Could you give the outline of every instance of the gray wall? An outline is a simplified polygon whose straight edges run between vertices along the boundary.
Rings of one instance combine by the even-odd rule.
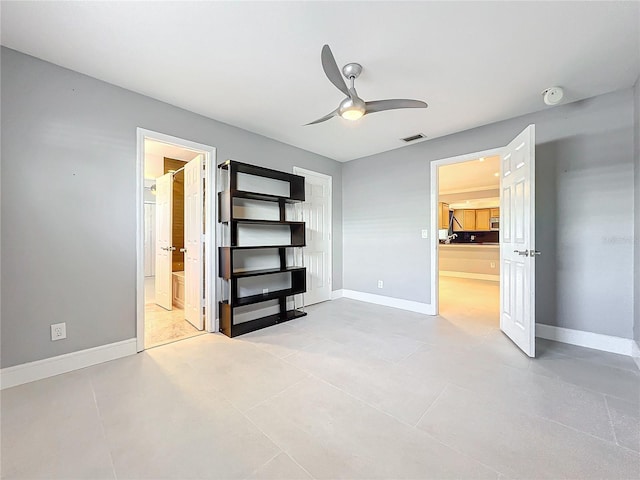
[[[640,345],[640,76],[634,87],[634,149],[635,167],[634,171],[635,187],[635,203],[634,214],[635,218],[634,267],[634,339]]]
[[[1,366],[6,367],[135,337],[136,223],[136,126],[217,147],[219,162],[228,158],[289,171],[295,165],[333,176],[333,226],[334,232],[333,287],[342,288],[342,264],[341,163],[195,114],[2,47],[1,55],[2,169],[1,201],[2,241]],[[66,321],[68,339],[56,342],[50,342],[49,324]]]
[[[536,265],[537,322],[628,338],[632,338],[633,294],[633,240],[634,230],[633,207],[633,90],[624,90],[497,123],[346,163],[343,169],[344,288],[430,304],[430,261],[428,241],[420,238],[420,230],[429,227],[430,205],[430,161],[493,148],[505,145],[529,124],[536,124],[536,229],[537,249],[543,252]],[[384,290],[375,288],[378,279],[384,280]]]

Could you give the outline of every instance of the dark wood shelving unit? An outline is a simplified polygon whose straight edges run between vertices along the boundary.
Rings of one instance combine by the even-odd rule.
[[[220,331],[230,338],[306,315],[305,311],[295,308],[287,310],[287,298],[306,292],[306,267],[287,265],[287,249],[306,246],[305,222],[286,220],[285,209],[287,204],[305,201],[304,177],[234,161],[228,160],[217,167],[221,170],[227,170],[228,184],[226,189],[218,193],[219,204],[218,221],[228,227],[229,246],[219,246],[219,277],[228,283],[228,299],[219,302]],[[255,227],[281,227],[288,230],[290,242],[282,245],[239,245],[238,232],[240,226]],[[234,271],[235,252],[256,250],[258,249],[269,249],[278,251],[279,266],[272,268]],[[279,220],[274,220],[255,218],[235,218],[234,213],[234,199],[246,199],[277,203]],[[237,189],[238,176],[241,173],[289,183],[289,196],[283,196]],[[242,279],[280,275],[289,275],[290,288],[268,291],[264,293],[241,296],[239,292]],[[234,309],[265,302],[271,300],[278,300],[279,313],[239,323],[234,322]]]

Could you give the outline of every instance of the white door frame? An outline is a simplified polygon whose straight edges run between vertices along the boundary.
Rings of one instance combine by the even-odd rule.
[[[216,210],[216,192],[213,185],[214,170],[217,164],[215,147],[194,142],[180,138],[138,127],[136,131],[137,139],[136,184],[136,328],[137,352],[144,351],[144,200],[144,144],[146,139],[160,142],[201,152],[204,156],[205,176],[205,232],[204,236],[205,252],[204,264],[205,282],[204,296],[205,300],[205,331],[214,332],[218,330],[215,302],[215,288],[212,279],[216,271],[215,257],[213,253],[215,246],[214,218]]]
[[[430,177],[431,188],[430,192],[431,228],[431,240],[430,244],[431,264],[431,297],[432,315],[439,315],[439,280],[438,235],[438,204],[439,192],[438,167],[448,165],[470,161],[481,157],[502,156],[503,147],[441,159],[431,162]],[[500,197],[502,196],[502,192],[500,188]],[[502,276],[500,276],[500,284],[502,281]]]
[[[329,251],[327,257],[329,277],[329,285],[332,297],[333,293],[333,279],[332,256],[333,245],[332,222],[332,207],[333,199],[332,176],[318,172],[295,166],[293,166],[293,174],[304,176],[308,174],[324,178],[328,180],[329,188],[329,206],[328,215],[329,233],[328,231],[329,239]]]

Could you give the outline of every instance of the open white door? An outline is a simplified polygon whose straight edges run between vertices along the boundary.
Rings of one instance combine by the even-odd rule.
[[[185,249],[184,258],[185,280],[185,318],[196,328],[200,330],[204,329],[202,308],[203,292],[203,202],[204,196],[203,173],[203,156],[199,155],[186,164],[184,170],[184,243]]]
[[[156,179],[156,240],[155,273],[155,298],[158,305],[168,310],[172,310],[172,258],[174,249],[172,239],[172,216],[173,194],[173,176],[170,172]]]
[[[531,357],[535,357],[535,255],[539,254],[535,249],[535,125],[530,125],[509,144],[504,149],[501,159],[501,192],[500,254],[501,264],[500,310],[500,329],[525,353]]]
[[[331,279],[331,186],[332,180],[330,176],[294,167],[294,174],[305,177],[305,201],[302,205],[302,216],[301,220],[305,222],[306,247],[304,249],[304,261],[307,272],[306,285],[307,289],[304,298],[305,305],[310,305],[331,299],[331,292],[332,288]]]

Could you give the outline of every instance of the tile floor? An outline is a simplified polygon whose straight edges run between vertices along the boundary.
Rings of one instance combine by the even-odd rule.
[[[640,373],[630,358],[538,339],[539,359],[527,359],[491,323],[490,307],[461,301],[453,279],[443,290],[455,293],[455,302],[442,301],[442,317],[431,317],[346,299],[311,306],[309,316],[231,340],[219,334],[203,335],[82,370],[5,390],[1,396],[2,478],[103,478],[334,479],[465,478],[640,479]],[[460,286],[486,290],[480,297],[492,301],[490,282],[458,282]]]
[[[203,331],[199,331],[185,319],[184,310],[174,307],[174,310],[169,311],[155,304],[155,277],[145,277],[145,319],[144,342],[145,348],[150,348],[199,335],[206,333]]]

